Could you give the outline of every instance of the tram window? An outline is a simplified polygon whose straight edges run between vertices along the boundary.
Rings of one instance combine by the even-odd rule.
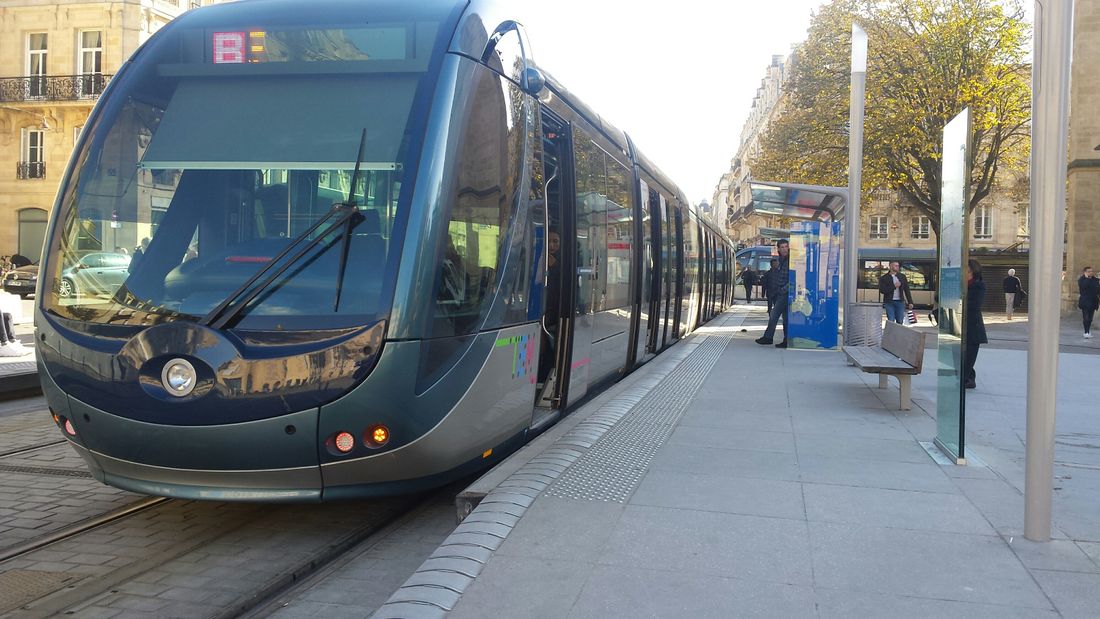
[[[606,235],[606,260],[600,269],[604,284],[603,309],[627,308],[630,304],[630,289],[633,240],[633,220],[630,206],[630,171],[616,159],[607,156],[607,189],[608,193],[606,218],[607,222]]]
[[[519,227],[514,220],[522,162],[517,155],[524,151],[524,124],[515,122],[511,112],[522,93],[482,67],[476,72],[467,122],[456,163],[457,174],[448,222],[441,235],[441,243],[432,335],[438,337],[466,334],[479,330],[484,324],[500,287],[500,303],[495,322],[513,322],[526,316],[525,278],[526,246],[526,227]],[[516,243],[509,244],[510,233]]]

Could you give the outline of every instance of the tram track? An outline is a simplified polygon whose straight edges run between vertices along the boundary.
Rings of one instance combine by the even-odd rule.
[[[195,609],[182,614],[224,618],[244,616],[326,568],[411,511],[424,500],[423,495],[337,504],[277,505],[183,501],[178,499],[149,498],[0,552],[0,588],[4,587],[5,572],[26,572],[39,565],[59,566],[61,557],[108,553],[107,539],[122,544],[125,531],[152,531],[142,549],[119,546],[118,567],[74,565],[72,572],[57,580],[56,588],[0,608],[0,616],[30,618],[83,612],[88,609],[149,607],[164,600],[156,596],[168,592],[176,603],[191,604]],[[199,574],[220,574],[216,581],[198,587]],[[149,583],[151,573],[162,578],[158,584]],[[255,555],[255,561],[242,563],[241,556]],[[193,587],[193,597],[187,597],[188,587]],[[204,604],[211,604],[203,612],[197,609]],[[147,616],[161,616],[159,610]]]
[[[0,568],[4,562],[30,553],[64,540],[70,539],[108,524],[112,523],[171,500],[163,497],[147,497],[129,505],[85,520],[18,545],[0,550]]]

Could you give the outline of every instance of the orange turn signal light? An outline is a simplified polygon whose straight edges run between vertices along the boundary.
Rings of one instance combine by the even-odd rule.
[[[387,427],[383,425],[376,425],[368,428],[366,435],[366,442],[368,446],[376,448],[385,445],[390,439],[390,433]]]

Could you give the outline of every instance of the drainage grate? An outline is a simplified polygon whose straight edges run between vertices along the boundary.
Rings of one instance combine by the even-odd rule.
[[[0,464],[0,472],[17,473],[82,478],[93,478],[89,472],[81,470],[65,469],[42,467],[7,465]]]
[[[60,589],[67,583],[84,577],[78,574],[57,572],[22,570],[13,570],[0,574],[0,612],[10,611]]]
[[[728,337],[712,336],[699,345],[698,349],[642,399],[608,431],[580,458],[554,482],[546,492],[550,496],[592,501],[625,502],[637,487],[656,453],[669,437],[697,391],[721,355],[728,342]]]

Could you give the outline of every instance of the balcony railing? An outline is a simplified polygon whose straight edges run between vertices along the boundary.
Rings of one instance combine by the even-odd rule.
[[[45,101],[60,101],[93,99],[99,96],[112,76],[103,74],[87,74],[68,76],[33,76],[0,78],[0,102]]]
[[[41,161],[34,161],[32,162],[19,162],[17,165],[17,175],[18,179],[33,179],[45,177],[45,163]]]

